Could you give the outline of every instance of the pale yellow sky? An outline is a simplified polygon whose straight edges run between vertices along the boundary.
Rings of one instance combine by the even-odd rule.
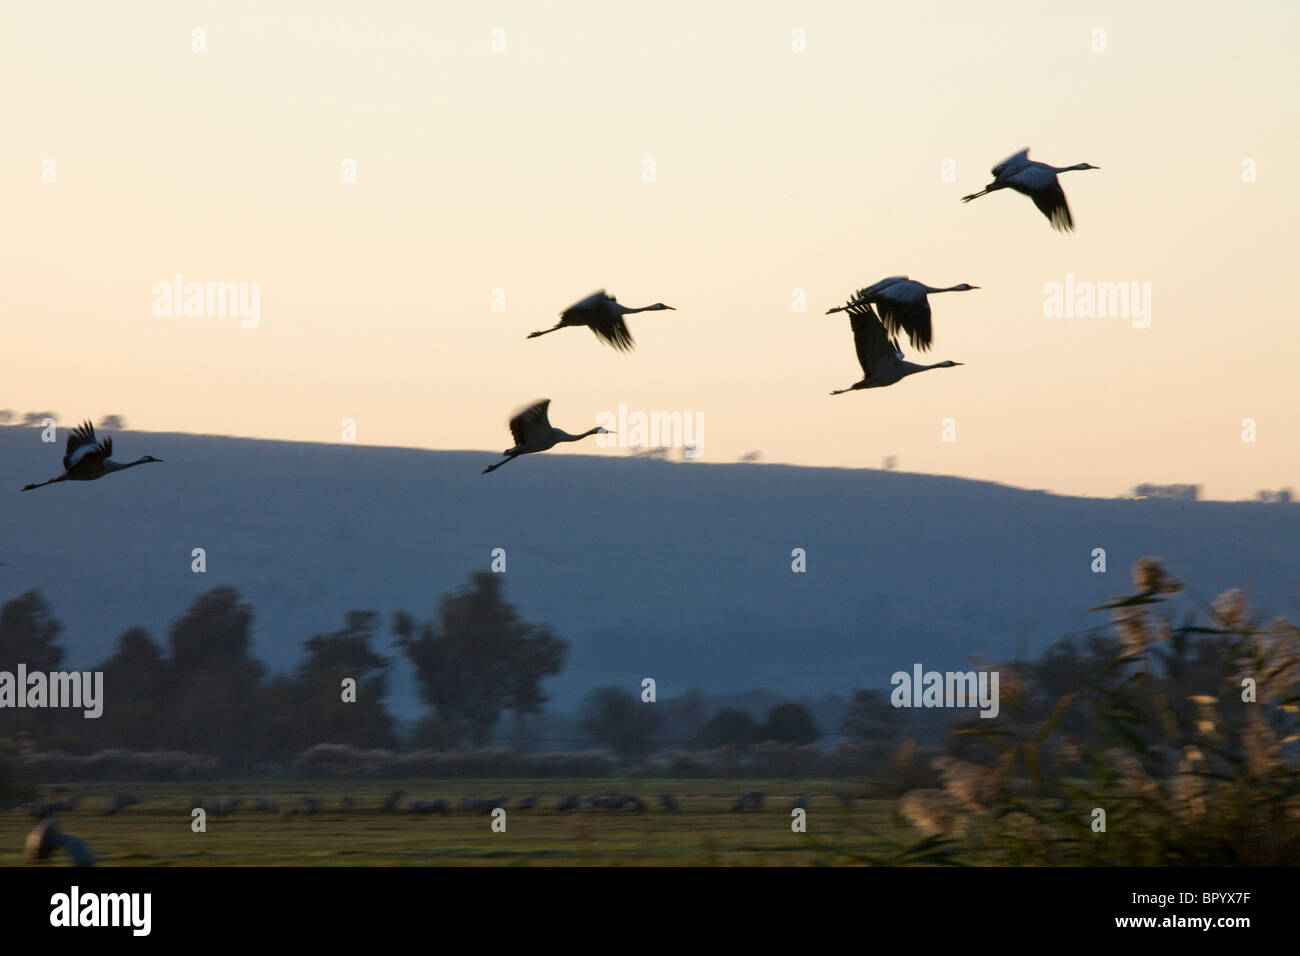
[[[873,468],[893,454],[902,470],[953,474],[1066,493],[1112,496],[1142,481],[1203,483],[1207,497],[1236,498],[1300,482],[1300,326],[1294,280],[1300,186],[1292,166],[1300,148],[1297,4],[1151,3],[1044,10],[1042,4],[688,3],[169,3],[8,5],[0,19],[0,254],[6,350],[0,408],[56,410],[64,423],[120,412],[137,428],[334,442],[350,417],[360,443],[499,450],[510,444],[503,420],[524,401],[550,396],[553,425],[581,432],[605,409],[702,413],[705,461],[729,461],[758,448],[766,461]],[[829,397],[860,378],[846,319],[821,314],[857,287],[900,272],[936,286],[970,282],[981,290],[934,297],[935,349],[915,361],[964,361],[881,390]],[[989,167],[1025,145],[1041,162],[1101,166],[1061,176],[1079,231],[1060,236],[1025,198],[1005,191],[963,206],[958,199],[990,182]],[[247,330],[235,319],[154,318],[152,286],[180,272],[189,280],[260,282],[261,325]],[[1043,287],[1072,273],[1077,280],[1151,282],[1151,327],[1123,319],[1045,318]],[[581,328],[526,342],[569,304],[601,286],[633,306],[663,301],[679,310],[631,317],[638,350],[619,355]],[[623,454],[587,443],[554,452]],[[207,52],[192,53],[192,29],[206,29]],[[957,442],[941,442],[942,419],[955,419]],[[1242,443],[1242,419],[1256,420],[1257,442]],[[792,290],[806,289],[807,312],[792,312]],[[806,53],[792,52],[793,30],[806,30]],[[342,181],[344,159],[356,160],[356,183]],[[656,182],[642,182],[643,159],[655,160]],[[506,312],[491,311],[496,288],[506,290]],[[504,29],[505,53],[492,52],[493,29]],[[1242,182],[1245,159],[1254,160],[1258,181]],[[43,160],[54,159],[55,182],[42,182]]]

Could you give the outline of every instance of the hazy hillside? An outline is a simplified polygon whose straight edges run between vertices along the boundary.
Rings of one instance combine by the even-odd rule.
[[[1276,612],[1293,612],[1300,566],[1300,506],[1065,498],[975,481],[876,471],[670,462],[563,454],[535,456],[481,477],[495,454],[275,442],[170,434],[114,433],[119,461],[150,454],[166,460],[92,483],[67,483],[19,494],[21,485],[57,474],[62,447],[40,443],[38,428],[3,427],[0,441],[0,601],[39,586],[64,624],[71,666],[91,666],[108,656],[124,629],[141,624],[159,638],[200,592],[231,584],[256,608],[257,652],[277,670],[292,665],[308,635],[335,629],[348,608],[403,609],[427,618],[439,595],[489,565],[492,548],[508,550],[507,594],[529,620],[547,622],[573,644],[568,667],[549,687],[555,708],[566,709],[599,682],[636,687],[644,675],[656,678],[664,698],[694,685],[716,694],[765,687],[793,695],[887,686],[889,674],[916,662],[946,670],[979,655],[1035,654],[1064,633],[1099,621],[1085,610],[1129,586],[1128,566],[1140,555],[1156,554],[1205,601],[1227,586],[1247,585],[1258,602]],[[393,710],[407,716],[415,706],[409,670],[398,660]],[[1091,549],[1107,549],[1109,574],[1090,573]],[[191,573],[191,549],[207,551],[207,574]],[[791,549],[807,551],[807,574],[791,573]]]

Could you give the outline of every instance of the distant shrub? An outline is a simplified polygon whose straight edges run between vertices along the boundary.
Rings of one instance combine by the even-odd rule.
[[[55,783],[130,780],[162,782],[177,780],[210,779],[221,776],[227,770],[219,757],[175,751],[152,752],[109,749],[85,756],[74,756],[55,751],[38,752],[28,757],[27,762],[32,777],[41,783]]]

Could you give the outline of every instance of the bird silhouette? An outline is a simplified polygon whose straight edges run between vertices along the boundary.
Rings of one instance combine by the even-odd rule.
[[[928,365],[921,365],[903,360],[896,341],[888,333],[869,305],[865,303],[851,303],[845,307],[849,314],[856,352],[864,376],[862,380],[845,389],[833,390],[832,395],[858,389],[885,387],[896,383],[907,376],[931,369],[952,367],[964,364],[950,360]]]
[[[545,451],[562,442],[575,442],[591,435],[610,433],[610,430],[597,426],[581,434],[573,435],[550,425],[547,412],[551,399],[543,399],[517,413],[509,422],[509,427],[516,443],[514,447],[503,452],[505,459],[484,469],[483,474],[491,472],[520,455]]]
[[[567,327],[582,326],[589,327],[597,337],[618,350],[629,351],[635,347],[635,343],[623,319],[625,315],[656,310],[675,310],[670,306],[660,303],[638,308],[631,308],[621,305],[602,289],[567,308],[561,315],[560,322],[552,328],[530,333],[527,338],[538,337]]]
[[[91,422],[87,421],[69,434],[63,459],[64,473],[44,482],[29,484],[23,487],[22,492],[54,483],[71,480],[82,481],[94,480],[102,477],[106,474],[127,469],[140,464],[163,461],[147,455],[127,464],[111,461],[112,445],[111,437],[106,437],[101,441],[97,441]]]
[[[1101,168],[1087,163],[1063,167],[1057,167],[1027,159],[1030,150],[1027,148],[1003,161],[991,170],[995,180],[979,192],[962,197],[963,204],[999,189],[1009,188],[1029,197],[1056,230],[1064,232],[1074,230],[1074,223],[1065,195],[1057,177],[1060,172]]]
[[[855,293],[849,305],[865,303],[873,305],[882,323],[893,337],[905,332],[914,347],[920,351],[928,350],[932,343],[931,307],[927,295],[947,292],[976,290],[980,287],[964,283],[948,287],[932,287],[904,276],[897,276],[884,279]],[[850,306],[839,306],[828,310],[827,315],[845,310]]]

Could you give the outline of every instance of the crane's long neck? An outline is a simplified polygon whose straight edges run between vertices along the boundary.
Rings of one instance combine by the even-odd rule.
[[[1081,163],[1065,167],[1053,167],[1054,171],[1058,173],[1068,171],[1091,169],[1096,168],[1087,163]]]
[[[969,290],[961,284],[952,287],[940,288],[925,286],[926,294],[932,294],[956,291],[967,291]]]
[[[656,303],[648,306],[635,308],[623,308],[623,314],[630,314],[639,313],[647,311],[655,311],[662,310],[670,308],[664,305]]]
[[[598,433],[600,429],[599,425],[581,434],[575,435],[556,429],[560,437],[557,438],[557,442],[575,442],[587,437]]]
[[[122,463],[115,462],[110,459],[103,462],[103,471],[106,473],[119,471],[127,469],[143,463],[148,463],[152,460],[147,455],[132,462]]]
[[[963,364],[949,360],[927,365],[921,365],[910,362],[899,363],[905,368],[904,375],[908,375],[938,368],[948,368]]]

